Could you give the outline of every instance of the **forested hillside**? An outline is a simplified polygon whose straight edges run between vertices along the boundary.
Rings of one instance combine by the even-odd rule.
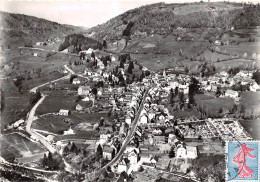
[[[150,34],[171,35],[178,27],[185,28],[211,28],[226,31],[232,27],[239,28],[259,25],[260,13],[259,5],[223,2],[219,3],[202,3],[180,4],[171,4],[159,3],[140,7],[126,12],[116,17],[101,25],[89,29],[89,36],[111,40],[119,39],[125,36],[145,33],[149,35]],[[132,26],[130,28],[129,24],[130,22]],[[127,31],[130,34],[126,34]]]
[[[7,46],[11,46],[16,44],[28,42],[45,41],[51,38],[63,37],[69,34],[82,32],[86,30],[79,27],[75,27],[70,25],[63,25],[58,23],[35,17],[21,14],[16,14],[4,12],[0,12],[1,35],[1,41],[2,45]]]
[[[90,48],[95,49],[102,49],[103,47],[102,43],[93,39],[87,37],[83,37],[85,36],[81,34],[70,34],[72,35],[67,35],[64,40],[62,44],[60,44],[59,49],[59,51],[61,51],[65,49],[70,46],[73,46],[73,48],[72,52],[78,52],[82,50],[86,50]]]

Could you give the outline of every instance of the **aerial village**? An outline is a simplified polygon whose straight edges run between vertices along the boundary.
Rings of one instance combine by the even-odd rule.
[[[96,158],[94,164],[88,164],[85,171],[86,179],[92,170],[102,169],[109,166],[114,174],[125,173],[129,176],[134,175],[143,170],[150,171],[158,171],[186,175],[193,179],[199,179],[197,172],[193,170],[195,161],[205,156],[223,155],[225,151],[225,140],[253,139],[238,121],[242,118],[244,113],[234,114],[240,104],[241,92],[260,92],[260,87],[252,77],[256,70],[229,70],[229,72],[222,71],[210,76],[188,74],[184,72],[179,73],[173,68],[165,69],[161,71],[154,72],[130,59],[128,54],[122,55],[119,66],[114,56],[110,55],[105,57],[102,54],[96,57],[93,48],[79,53],[79,60],[64,66],[64,70],[59,70],[64,74],[69,74],[69,82],[73,87],[73,97],[77,97],[75,108],[71,110],[60,107],[58,112],[45,114],[37,117],[43,118],[49,115],[63,116],[63,122],[71,126],[62,132],[63,137],[55,137],[47,128],[45,132],[36,128],[32,128],[33,132],[40,136],[72,164],[77,165],[82,159],[78,155],[71,157],[70,153],[75,150],[75,143],[82,141],[89,146],[85,150],[101,159],[101,163]],[[196,104],[194,97],[195,93],[212,98],[228,98],[233,100],[234,104],[232,110],[225,110],[221,108],[218,116],[207,113],[206,109]],[[72,114],[78,117],[80,113],[96,113],[105,114],[108,118],[96,118],[94,123],[81,123],[73,127],[73,119],[68,118]],[[41,88],[42,93],[58,90],[71,90],[67,86],[50,82]],[[180,117],[172,112],[178,111],[184,112],[188,110],[197,110],[201,116],[192,115]],[[77,138],[77,128],[84,128],[85,132],[94,132],[93,137]],[[10,129],[21,129],[26,121],[20,120],[7,127]],[[128,73],[133,71],[134,65],[139,68],[140,76],[130,78]],[[38,142],[39,138],[32,135],[30,140]],[[93,67],[80,67],[87,63],[92,63]],[[141,179],[145,175],[139,175]]]
[[[218,97],[226,97],[234,99],[234,103],[239,104],[240,95],[238,91],[233,90],[234,86],[239,83],[248,90],[255,92],[260,90],[259,86],[252,77],[254,71],[241,70],[233,76],[223,71],[207,78],[201,76],[193,76],[186,74],[173,74],[171,68],[162,72],[150,72],[147,68],[142,67],[142,75],[130,84],[123,84],[122,81],[126,80],[125,69],[117,67],[109,72],[105,69],[108,63],[104,63],[104,58],[93,56],[93,50],[84,51],[79,53],[82,60],[88,59],[96,64],[96,69],[91,69],[87,68],[79,73],[75,76],[71,75],[71,84],[77,86],[76,93],[80,101],[73,112],[80,113],[85,112],[89,113],[94,112],[105,113],[109,116],[115,116],[112,123],[102,117],[94,124],[86,126],[86,130],[93,130],[97,133],[95,139],[85,140],[90,145],[86,148],[93,153],[100,153],[102,158],[107,162],[103,166],[111,166],[111,170],[115,173],[121,174],[123,171],[129,175],[144,169],[149,170],[157,170],[187,175],[191,178],[198,178],[193,170],[190,170],[194,160],[203,155],[215,155],[224,153],[224,140],[247,139],[251,139],[251,137],[238,121],[236,117],[228,117],[229,111],[223,111],[223,117],[215,118],[206,117],[204,111],[200,111],[203,118],[194,116],[183,118],[174,116],[169,109],[169,105],[173,105],[173,98],[178,95],[180,104],[176,106],[177,109],[183,111],[195,103],[190,89],[194,89],[207,95]],[[71,147],[71,143],[66,140],[57,140],[54,136],[48,135],[45,139],[54,146],[63,156],[68,154],[68,147]],[[54,114],[64,116],[69,116],[72,111],[60,108],[59,112]],[[76,134],[71,127],[62,134],[67,136]],[[68,65],[63,72],[77,74],[69,68],[72,65]],[[16,128],[25,121],[18,121],[12,125]],[[55,89],[55,84],[48,84],[47,89]],[[114,57],[110,55],[110,64],[116,61]],[[83,103],[91,101],[91,106],[85,106]],[[129,64],[124,63],[126,68],[134,62],[129,61]],[[90,86],[89,82],[94,83],[95,87]],[[69,118],[64,122],[72,122]]]

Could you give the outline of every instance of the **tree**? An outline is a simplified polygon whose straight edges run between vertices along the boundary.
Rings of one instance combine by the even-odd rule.
[[[174,100],[174,92],[172,88],[170,90],[170,103],[173,104]]]
[[[188,67],[185,67],[185,73],[189,73],[189,71]]]
[[[23,86],[23,82],[24,78],[23,76],[17,76],[15,79],[14,84],[18,89],[18,91],[21,95],[21,90]]]
[[[108,63],[107,65],[107,59],[104,57],[101,58],[101,59],[105,67],[107,67]],[[103,58],[103,59],[102,60],[102,58]]]
[[[134,62],[130,61],[127,72],[130,74],[134,74],[133,73],[132,71],[133,67],[132,65],[133,63]],[[132,64],[131,64],[131,63],[132,63]]]
[[[48,153],[47,162],[47,167],[51,169],[53,161],[53,160],[51,152]]]
[[[68,155],[70,151],[69,150],[68,146],[65,146],[63,150],[63,154],[62,152],[63,155]]]
[[[184,103],[184,93],[183,92],[179,92],[179,99],[181,103]]]
[[[103,151],[101,145],[99,144],[97,148],[97,154],[98,156],[102,156]]]
[[[240,115],[241,113],[243,118],[244,118],[245,110],[245,106],[242,104],[240,107]]]
[[[72,153],[76,153],[77,155],[78,150],[75,144],[73,142],[70,148],[70,152]]]
[[[150,71],[148,70],[145,71],[145,76],[149,76],[150,75]]]
[[[45,167],[47,165],[48,161],[48,160],[45,153],[44,152],[44,156],[42,160],[42,166]]]
[[[104,124],[104,118],[102,117],[99,122],[99,126],[103,126]]]
[[[74,78],[77,78],[77,75],[71,75],[70,78],[70,83],[72,83]]]
[[[220,108],[218,113],[221,114],[223,111],[222,107]]]
[[[91,57],[94,58],[95,61],[95,54],[92,50]]]
[[[92,88],[91,92],[95,95],[97,94],[97,88],[93,87],[95,88]]]
[[[175,94],[177,97],[178,93],[178,87],[175,87]]]
[[[103,40],[103,48],[106,49],[107,49],[107,44],[106,40]]]
[[[200,106],[199,105],[198,111],[199,111],[201,115],[200,119],[202,119],[202,117],[204,109]]]
[[[254,79],[258,85],[259,83],[260,85],[260,73],[257,69],[257,71],[253,73],[252,79]]]
[[[41,95],[41,94],[38,90],[35,94],[31,94],[30,97],[29,101],[31,105],[33,105],[37,102],[38,102],[39,99],[40,101]]]
[[[235,103],[232,108],[232,111],[230,112],[235,113],[237,110],[237,105]]]
[[[176,157],[175,156],[174,148],[172,146],[171,149],[168,155],[169,155],[169,159],[170,158]]]

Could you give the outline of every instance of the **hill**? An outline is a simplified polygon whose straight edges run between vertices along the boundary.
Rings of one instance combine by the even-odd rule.
[[[254,66],[254,61],[257,54],[260,54],[257,44],[259,44],[260,38],[259,26],[260,24],[260,9],[259,4],[255,5],[251,3],[210,2],[199,2],[194,3],[172,4],[158,3],[144,6],[130,10],[118,16],[111,19],[105,23],[88,29],[85,36],[99,40],[107,40],[107,51],[117,53],[127,53],[131,54],[131,58],[143,65],[152,70],[159,70],[172,67],[189,70],[192,73],[199,73],[202,68],[210,73],[212,69],[221,70],[227,70],[231,67],[250,67]],[[216,40],[222,44],[219,45],[215,44]],[[202,66],[208,64],[207,68]]]
[[[86,50],[90,48],[95,49],[102,49],[103,47],[102,43],[98,41],[88,37],[86,37],[82,34],[69,34],[71,35],[67,35],[64,40],[60,45],[59,47],[59,51],[62,51],[67,48],[71,46],[72,50],[69,52],[78,52],[82,50]]]
[[[159,3],[140,7],[126,12],[110,20],[105,23],[89,29],[88,32],[88,36],[100,39],[113,40],[118,40],[125,36],[131,36],[131,38],[135,36],[156,34],[165,35],[170,35],[174,33],[178,27],[191,29],[196,28],[205,29],[200,32],[201,33],[207,32],[207,28],[218,29],[212,36],[217,36],[221,35],[222,31],[228,30],[232,27],[239,28],[259,25],[259,20],[260,16],[259,5],[223,2],[211,3],[205,3],[200,3],[171,4]]]
[[[1,37],[1,46],[8,47],[12,47],[23,46],[26,44],[33,44],[39,41],[46,41],[49,39],[55,39],[62,38],[67,35],[74,33],[78,33],[86,31],[83,27],[76,27],[71,25],[67,25],[61,24],[40,18],[25,15],[21,14],[17,14],[4,12],[0,12],[0,17],[1,31],[0,29]]]

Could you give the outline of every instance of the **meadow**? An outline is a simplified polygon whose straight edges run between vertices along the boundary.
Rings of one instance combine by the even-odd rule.
[[[104,119],[108,119],[107,115],[102,113],[80,113],[72,112],[70,115],[66,116],[54,115],[50,115],[42,117],[33,122],[32,127],[32,128],[42,130],[48,131],[57,134],[63,134],[64,129],[65,130],[68,130],[70,126],[73,130],[76,126],[76,130],[81,130],[77,125],[81,123],[88,123],[88,125],[94,125],[94,124],[99,122],[99,121],[102,116]],[[72,122],[65,122],[64,119],[70,120]]]
[[[242,92],[241,95],[240,103],[244,105],[245,107],[245,115],[246,117],[255,116],[259,116],[260,114],[260,93],[258,92],[252,92],[246,91],[248,92]]]
[[[75,93],[72,93],[68,91],[58,90],[55,90],[48,92],[48,95],[43,102],[37,109],[36,111],[36,115],[40,115],[50,113],[58,112],[60,109],[75,110],[77,103],[75,103]]]
[[[30,94],[26,92],[21,94],[18,93],[18,88],[16,88],[12,80],[2,80],[1,82],[2,96],[2,100],[1,125],[1,129],[14,122],[25,117],[28,111],[30,110],[31,106],[29,103]]]
[[[226,109],[227,111],[231,110],[234,104],[234,99],[233,99],[229,97],[208,98],[208,100],[206,96],[202,100],[200,95],[195,95],[195,101],[198,105],[198,107],[202,107],[206,111],[208,115],[217,116],[219,113],[220,109],[222,109],[223,113]]]

